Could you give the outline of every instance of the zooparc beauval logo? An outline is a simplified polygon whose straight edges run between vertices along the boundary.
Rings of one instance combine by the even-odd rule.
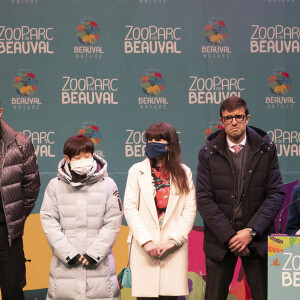
[[[81,46],[74,46],[74,53],[76,58],[78,59],[82,58],[93,59],[101,58],[104,53],[102,46],[99,46],[100,32],[99,24],[94,21],[83,19],[79,24],[76,29],[76,35]]]
[[[11,97],[11,104],[15,110],[38,110],[40,105],[42,104],[39,97],[33,97],[38,88],[38,81],[35,74],[30,70],[20,70],[15,78],[14,77],[13,86],[19,97]]]
[[[246,78],[223,78],[219,76],[215,76],[207,78],[200,77],[196,76],[190,76],[191,82],[188,92],[189,104],[220,104],[222,101],[231,96],[236,96],[241,97],[241,91],[245,91],[245,87],[242,86]]]
[[[292,86],[292,82],[289,73],[281,70],[274,70],[272,75],[268,78],[268,86],[273,96],[265,98],[265,101],[269,109],[274,109],[278,108],[281,109],[285,109],[289,108],[292,109],[295,102],[293,97],[288,95],[290,91]]]
[[[146,96],[144,97],[138,97],[138,102],[140,106],[140,109],[151,109],[155,110],[166,109],[167,107],[168,101],[167,103],[167,98],[165,97],[160,96],[165,88],[164,83],[164,79],[163,81],[162,74],[157,70],[152,70],[154,69],[150,70],[145,70],[145,74],[141,79],[141,84],[142,90]]]
[[[145,149],[147,140],[146,139],[145,135],[145,131],[138,130],[134,129],[126,129],[125,131],[127,137],[125,143],[125,157],[145,157]],[[182,131],[176,131],[179,137]]]
[[[132,129],[127,129],[126,131],[126,135],[128,135],[128,136],[125,143],[125,157],[144,157],[145,155],[146,139],[145,135],[145,131],[140,131]]]
[[[35,153],[38,158],[41,157],[51,157],[51,158],[55,157],[55,154],[53,154],[53,147],[51,147],[55,144],[55,140],[54,138],[55,132],[53,131],[34,131],[27,129],[26,129],[22,131],[23,135],[30,139],[33,144],[35,149]]]
[[[253,31],[250,40],[250,52],[253,53],[300,53],[300,43],[299,41],[300,37],[300,31],[299,27],[295,26],[291,27],[285,27],[282,25],[269,26],[269,27],[259,25],[251,25]]]
[[[169,53],[177,54],[181,54],[181,50],[179,48],[179,42],[181,39],[181,27],[158,27],[153,25],[146,27],[140,27],[129,25],[125,26],[127,33],[124,42],[124,51],[126,55],[131,53],[138,54],[148,53],[146,54],[164,54],[162,53],[171,54]]]
[[[92,122],[84,122],[86,123],[82,123],[81,127],[77,133],[77,134],[81,135],[85,135],[90,138],[95,148],[95,152],[93,152],[99,156],[104,157],[105,157],[102,150],[99,149],[99,145],[101,141],[101,134],[99,130],[99,128],[97,124]]]
[[[223,127],[220,123],[221,122],[210,122],[207,129],[205,130],[204,135],[204,139],[206,140],[208,136],[209,136],[213,133],[224,128]]]
[[[204,46],[204,44],[201,48],[202,53],[204,58],[219,58],[217,59],[225,58],[229,58],[229,56],[232,52],[229,47],[226,43],[228,38],[228,29],[225,22],[219,19],[212,19],[205,27],[204,31],[204,35],[208,45]]]
[[[15,27],[7,27],[2,25],[0,28],[0,54],[52,54],[54,53],[49,42],[53,41],[53,27],[44,28],[46,27],[31,27],[27,26]]]
[[[115,97],[118,90],[118,79],[116,78],[111,79],[105,78],[95,78],[91,76],[80,78],[73,78],[69,76],[62,76],[63,84],[61,96],[62,96],[62,104],[103,104],[109,105],[110,104],[114,105],[119,104]]]
[[[267,132],[271,140],[276,144],[278,157],[299,157],[300,155],[300,132],[295,130],[291,131],[285,130],[279,128]]]

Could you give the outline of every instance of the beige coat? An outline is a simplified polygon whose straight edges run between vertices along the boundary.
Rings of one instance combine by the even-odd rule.
[[[131,255],[132,283],[132,296],[141,297],[157,297],[160,295],[178,296],[188,294],[188,248],[187,241],[188,235],[193,226],[196,215],[196,210],[195,191],[193,183],[191,170],[187,167],[183,165],[187,175],[190,192],[186,195],[181,196],[176,193],[175,187],[171,180],[170,193],[169,200],[163,225],[160,231],[153,192],[150,161],[147,159],[132,166],[129,170],[124,200],[124,213],[130,229],[130,233],[128,239],[129,244],[133,234],[133,241]],[[142,245],[151,240],[155,243],[163,243],[172,240],[178,245],[174,249],[160,259],[156,259],[148,255],[143,248]]]

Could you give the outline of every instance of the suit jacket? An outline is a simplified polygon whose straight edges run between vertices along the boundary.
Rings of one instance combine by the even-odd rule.
[[[128,242],[132,241],[131,258],[132,280],[132,295],[139,297],[157,297],[160,295],[186,295],[189,293],[188,288],[188,250],[187,241],[188,235],[193,226],[196,215],[196,209],[195,192],[193,183],[191,170],[187,167],[183,165],[187,175],[190,190],[188,194],[183,195],[179,195],[171,178],[170,185],[170,193],[166,213],[162,227],[159,226],[157,212],[153,192],[151,170],[150,162],[148,158],[143,161],[132,166],[129,171],[128,176],[124,199],[124,214],[130,229],[130,234],[128,238]],[[178,245],[160,259],[155,259],[149,256],[142,247],[146,242],[151,241],[158,244],[170,241],[171,240]]]
[[[200,150],[198,158],[199,160],[196,183],[196,194],[198,209],[204,221],[204,250],[207,257],[217,261],[221,261],[228,250],[228,241],[237,233],[234,229],[234,212],[235,200],[234,196],[235,186],[235,174],[228,155],[225,129],[222,129],[209,136],[205,147]],[[267,254],[267,236],[274,231],[274,220],[281,207],[285,195],[277,157],[276,146],[271,142],[266,133],[259,129],[248,126],[246,130],[248,147],[244,160],[244,186],[240,201],[242,201],[242,218],[244,222],[244,228],[253,228],[257,235],[253,241],[249,244],[249,248],[255,248],[259,255],[265,257]]]

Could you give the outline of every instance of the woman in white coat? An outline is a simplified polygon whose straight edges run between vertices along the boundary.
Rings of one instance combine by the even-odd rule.
[[[124,199],[124,214],[130,229],[128,243],[132,242],[130,262],[132,273],[132,296],[143,298],[173,299],[179,296],[188,294],[188,246],[187,241],[188,235],[193,226],[196,215],[196,208],[195,193],[191,170],[181,163],[181,152],[178,137],[174,128],[169,123],[158,123],[149,127],[146,132],[146,150],[147,158],[143,161],[132,166],[129,171]]]

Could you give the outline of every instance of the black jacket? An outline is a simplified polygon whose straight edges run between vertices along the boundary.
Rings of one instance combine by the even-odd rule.
[[[206,146],[201,149],[198,156],[199,162],[197,171],[196,186],[196,193],[198,209],[204,221],[204,250],[207,257],[217,261],[221,261],[228,250],[228,242],[236,233],[233,222],[234,218],[233,214],[235,201],[234,196],[235,184],[233,168],[230,163],[230,159],[227,150],[226,132],[222,129],[209,136],[207,140]],[[285,196],[277,156],[276,147],[270,140],[265,132],[256,128],[247,126],[247,143],[250,145],[244,159],[245,165],[245,170],[244,187],[241,198],[242,204],[242,215],[244,223],[244,228],[253,228],[257,235],[254,239],[248,246],[256,249],[259,255],[265,257],[267,254],[267,236],[274,231],[274,220],[281,207]]]
[[[292,196],[290,202],[291,205],[289,209],[287,223],[285,231],[287,235],[295,235],[296,233],[300,228],[300,201],[294,202],[300,198],[300,180],[299,180],[297,185],[294,186]],[[296,202],[293,205],[292,203]]]
[[[9,242],[18,237],[23,235],[25,220],[32,210],[38,195],[40,186],[40,180],[36,158],[33,146],[30,140],[21,134],[16,132],[1,119],[0,122],[0,185],[3,208],[7,225]]]

